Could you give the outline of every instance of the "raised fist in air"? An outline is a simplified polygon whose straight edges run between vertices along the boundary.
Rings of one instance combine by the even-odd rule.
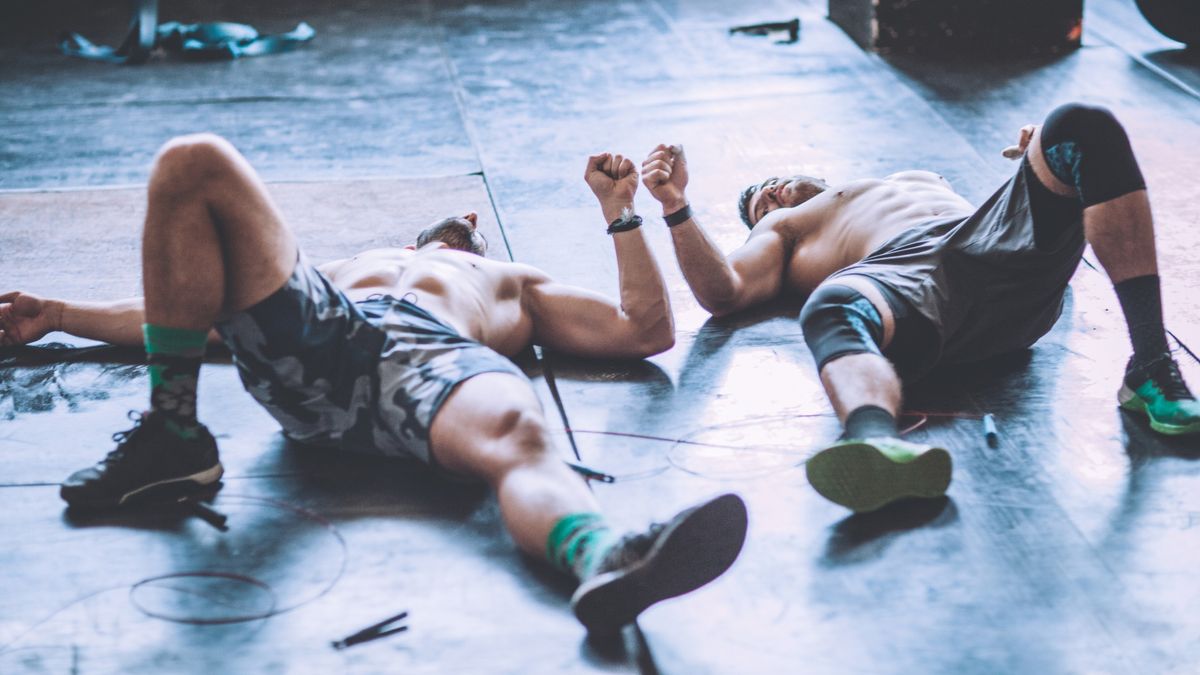
[[[664,213],[672,213],[684,207],[688,203],[684,192],[688,181],[687,161],[682,146],[659,144],[648,156],[642,165],[643,182],[651,193],[663,206]]]
[[[602,206],[609,205],[620,207],[631,206],[637,187],[638,173],[633,162],[619,154],[603,153],[589,157],[584,176],[587,183],[600,202]]]

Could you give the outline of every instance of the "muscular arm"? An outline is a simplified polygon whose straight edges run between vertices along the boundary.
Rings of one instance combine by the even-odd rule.
[[[613,235],[618,261],[620,285],[620,303],[589,290],[557,282],[547,278],[531,282],[525,293],[526,305],[533,319],[535,343],[575,355],[604,358],[644,358],[672,348],[675,340],[673,318],[668,295],[660,270],[640,229]]]
[[[57,329],[72,335],[125,346],[141,346],[143,342],[144,305],[141,298],[130,298],[121,300],[105,302],[58,302],[62,308]]]
[[[0,346],[28,344],[37,341],[49,332],[60,331],[76,336],[123,346],[143,346],[144,305],[141,297],[102,302],[85,302],[45,299],[26,293],[14,292],[0,296]],[[219,338],[214,330],[209,337],[209,343],[220,343]]]
[[[715,316],[723,316],[774,298],[781,291],[785,268],[786,250],[783,238],[773,229],[765,229],[754,234],[748,242],[727,257],[693,218],[671,229],[672,239],[678,260],[686,281],[700,305]]]
[[[780,292],[788,253],[785,239],[772,227],[759,227],[747,243],[727,257],[692,217],[671,228],[672,240],[681,269],[688,284],[700,305],[716,316],[728,314],[770,299]],[[643,182],[663,208],[663,215],[675,214],[689,205],[684,192],[688,181],[687,161],[682,147],[659,144],[643,163]]]
[[[642,358],[670,349],[674,343],[674,322],[667,289],[657,262],[640,228],[612,234],[618,264],[620,304],[592,291],[555,282],[545,277],[533,278],[528,285],[523,298],[534,325],[534,341],[544,346],[583,356],[618,358]],[[606,222],[612,222],[632,207],[637,183],[637,172],[630,160],[606,154],[589,157],[585,178],[598,198]]]

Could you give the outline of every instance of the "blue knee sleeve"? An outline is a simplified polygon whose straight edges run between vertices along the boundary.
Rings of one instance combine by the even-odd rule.
[[[1104,108],[1071,103],[1058,107],[1047,117],[1041,131],[1041,145],[1049,168],[1056,177],[1077,190],[1084,207],[1104,202],[1145,187],[1145,183],[1124,128],[1111,112]]]
[[[830,361],[849,354],[870,353],[881,355],[879,345],[883,336],[882,318],[872,303],[858,291],[850,287],[832,283],[818,287],[809,297],[800,314],[800,319],[805,340],[817,363],[818,373]]]

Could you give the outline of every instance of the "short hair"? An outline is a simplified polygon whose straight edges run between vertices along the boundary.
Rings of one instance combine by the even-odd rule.
[[[453,217],[444,219],[422,230],[417,237],[416,246],[420,248],[435,240],[445,243],[449,248],[473,253],[482,256],[487,252],[487,240],[462,217]]]
[[[742,222],[752,231],[755,225],[751,220],[750,203],[753,196],[769,182],[778,177],[770,177],[760,182],[749,186],[740,193],[738,203],[738,209]],[[800,180],[806,188],[801,191],[802,199],[792,206],[797,206],[824,192],[830,186],[822,179],[805,175],[794,175],[787,178],[789,180]]]
[[[747,187],[740,193],[738,203],[738,210],[742,221],[748,229],[753,230],[754,225],[751,220],[749,210],[751,200],[753,196],[761,187],[764,183],[756,183]]]

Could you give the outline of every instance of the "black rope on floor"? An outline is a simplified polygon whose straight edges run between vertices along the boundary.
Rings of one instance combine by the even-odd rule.
[[[90,592],[61,606],[0,647],[0,655],[23,649],[13,647],[26,636],[69,609],[102,594],[118,590],[128,590],[133,607],[144,616],[171,622],[192,625],[221,625],[265,620],[310,604],[328,594],[343,578],[348,564],[348,545],[343,535],[330,520],[311,510],[282,501],[264,497],[232,494],[221,498],[254,502],[290,512],[301,518],[317,523],[329,532],[338,543],[341,559],[337,571],[329,582],[315,594],[288,605],[278,606],[277,595],[271,585],[250,575],[214,570],[198,570],[168,573],[145,578],[130,584],[119,584]],[[263,611],[223,617],[204,617],[165,614],[145,607],[136,597],[137,590],[158,581],[189,578],[224,579],[260,588],[272,596],[271,608]],[[188,589],[164,587],[177,592],[196,593]]]

